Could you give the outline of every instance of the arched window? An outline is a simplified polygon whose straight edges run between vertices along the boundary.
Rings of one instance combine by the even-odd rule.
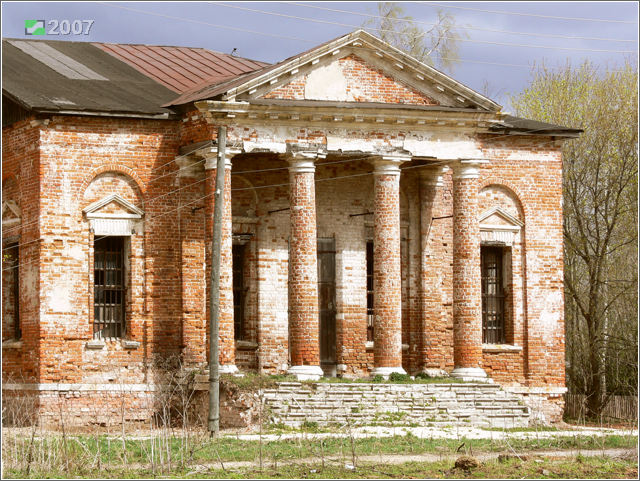
[[[482,328],[484,344],[498,344],[513,343],[512,310],[508,309],[507,298],[510,291],[509,287],[513,285],[512,254],[514,243],[519,242],[520,233],[523,223],[518,219],[500,207],[494,207],[480,214],[479,220],[481,239],[481,280],[482,302]]]

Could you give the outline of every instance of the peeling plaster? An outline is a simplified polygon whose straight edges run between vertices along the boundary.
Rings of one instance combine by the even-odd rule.
[[[464,135],[454,134],[444,135],[426,134],[422,135],[410,134],[404,139],[403,148],[414,156],[421,156],[434,157],[442,159],[475,158],[482,158],[483,154],[476,141]]]
[[[556,290],[547,295],[544,299],[542,299],[543,308],[540,314],[540,327],[543,341],[546,345],[552,347],[555,343],[555,334],[561,317],[563,302],[563,297],[562,292]]]
[[[310,100],[354,101],[354,97],[347,92],[348,85],[347,80],[344,76],[341,67],[338,62],[333,62],[325,66],[319,67],[308,74],[305,86],[304,99]]]
[[[72,287],[65,281],[55,283],[48,296],[49,300],[49,310],[52,312],[65,313],[75,311],[72,307],[70,298]]]

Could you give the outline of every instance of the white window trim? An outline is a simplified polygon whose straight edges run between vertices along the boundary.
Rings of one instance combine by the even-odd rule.
[[[512,246],[517,242],[521,229],[524,225],[521,221],[501,208],[496,206],[483,212],[478,219],[480,229],[481,243],[489,243],[498,242],[508,246]],[[482,222],[495,214],[505,220],[509,224],[490,224]]]
[[[142,219],[145,212],[116,194],[111,194],[91,204],[83,209],[83,213],[89,221],[92,232],[96,235],[129,236],[143,232],[143,224]],[[127,213],[120,213],[116,214],[108,213],[101,213],[100,209],[112,202],[115,202],[129,212]]]
[[[21,211],[16,202],[12,200],[2,202],[2,227],[7,228],[21,223]],[[16,217],[5,220],[5,212],[9,211]]]

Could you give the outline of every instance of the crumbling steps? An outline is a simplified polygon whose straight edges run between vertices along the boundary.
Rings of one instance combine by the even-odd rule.
[[[502,390],[499,385],[484,383],[397,384],[365,383],[309,383],[283,382],[275,389],[263,389],[261,395],[270,413],[272,422],[297,427],[305,423],[315,423],[320,426],[333,425],[390,425],[394,424],[423,425],[472,425],[486,427],[527,427],[529,422],[529,409],[514,395]]]

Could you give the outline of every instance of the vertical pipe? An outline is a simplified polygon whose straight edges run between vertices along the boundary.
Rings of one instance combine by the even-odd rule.
[[[221,246],[222,236],[222,221],[224,205],[225,167],[226,133],[226,126],[219,126],[217,135],[218,149],[215,190],[214,195],[213,229],[212,244],[210,304],[210,324],[209,387],[209,408],[208,427],[211,436],[217,436],[219,431],[219,351],[218,347],[219,327],[220,281]]]

